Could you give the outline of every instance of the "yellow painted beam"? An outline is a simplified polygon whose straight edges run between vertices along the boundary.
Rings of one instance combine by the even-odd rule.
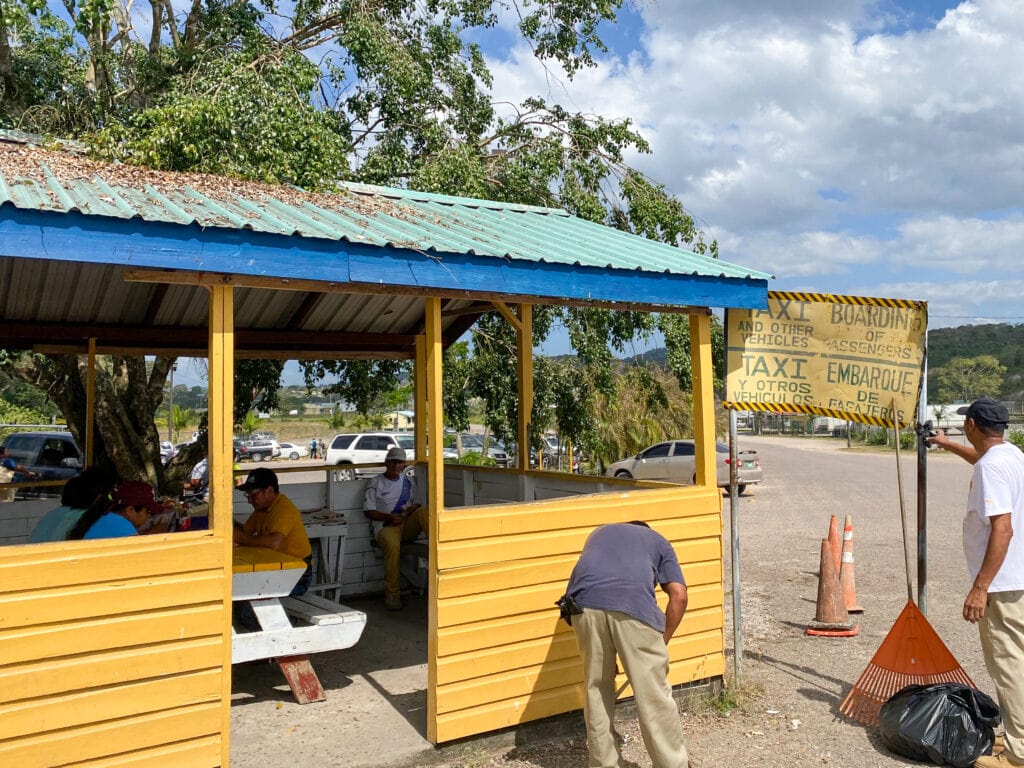
[[[30,548],[0,547],[0,600],[10,593],[48,589],[60,590],[77,586],[89,588],[98,582],[120,582],[138,577],[167,576],[191,579],[203,573],[208,578],[220,578],[225,566],[231,565],[230,550],[225,564],[223,557],[225,552],[221,542],[215,541],[207,531],[151,535],[143,537],[35,544]],[[158,546],[153,545],[157,538],[163,539]]]
[[[232,608],[231,590],[233,518],[233,443],[234,326],[233,289],[230,284],[209,286],[208,415],[208,455],[210,482],[210,526],[214,537],[222,546],[222,578],[220,595],[223,613],[222,628],[222,646],[220,654],[220,707],[221,765],[228,765],[230,756],[230,732]]]
[[[211,664],[215,664],[219,658],[219,637],[210,636],[205,638],[147,645],[136,645],[137,641],[131,637],[133,647],[108,650],[91,654],[36,659],[31,663],[14,666],[5,664],[0,670],[0,690],[4,691],[4,699],[9,702],[42,697],[60,697],[67,694],[70,686],[80,690],[100,688],[115,680],[120,684],[128,683],[160,676],[164,670],[173,669],[176,674],[211,671]],[[220,667],[213,667],[212,671],[219,673]],[[108,636],[108,646],[112,644]]]
[[[108,756],[113,748],[119,753],[129,753],[145,749],[162,750],[171,736],[178,736],[183,740],[216,738],[216,715],[219,704],[206,702],[181,708],[151,713],[64,731],[56,739],[52,733],[33,730],[30,736],[0,742],[0,765],[22,768],[50,768],[55,765],[67,764],[69,758],[83,762]],[[221,756],[219,765],[228,766]]]
[[[710,488],[717,487],[716,464],[716,436],[714,405],[714,377],[711,344],[711,316],[706,314],[689,316],[692,376],[693,426],[696,445],[696,468],[697,484]]]
[[[522,325],[520,319],[514,311],[505,302],[495,300],[492,303],[502,316],[513,328],[518,333],[522,331]]]
[[[430,527],[429,536],[429,580],[427,672],[427,739],[435,742],[436,732],[437,628],[437,586],[438,580],[439,520],[444,513],[443,505],[444,495],[442,368],[443,351],[441,301],[438,297],[425,298],[425,340],[424,347],[426,398],[426,421],[424,425],[428,438],[428,503]]]
[[[28,627],[53,622],[86,620],[98,617],[113,617],[136,611],[152,611],[191,605],[219,602],[226,586],[217,572],[199,572],[187,575],[175,574],[156,577],[142,574],[128,581],[120,580],[78,586],[9,594],[0,598],[0,612],[5,630]]]
[[[84,660],[90,654],[105,651],[111,647],[111,638],[129,638],[132,644],[141,645],[161,643],[170,637],[195,638],[219,636],[221,632],[222,611],[219,601],[152,612],[43,624],[0,632],[0,657],[9,665],[80,654]]]

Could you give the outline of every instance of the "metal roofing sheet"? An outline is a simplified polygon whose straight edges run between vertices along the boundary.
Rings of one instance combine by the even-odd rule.
[[[772,275],[660,243],[574,217],[561,210],[346,183],[337,194],[308,193],[297,189],[196,174],[165,173],[129,166],[99,163],[74,155],[0,142],[0,203],[23,209],[103,216],[261,232],[417,250],[440,254],[465,254],[547,263],[684,275],[764,280]]]

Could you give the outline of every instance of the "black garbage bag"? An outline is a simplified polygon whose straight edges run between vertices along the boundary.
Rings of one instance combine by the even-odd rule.
[[[998,705],[987,695],[973,688],[957,683],[942,683],[927,685],[911,685],[900,690],[881,706],[879,714],[881,738],[887,748],[900,755],[920,761],[963,768],[970,768],[979,756],[990,753],[994,739],[993,728],[1001,722]]]

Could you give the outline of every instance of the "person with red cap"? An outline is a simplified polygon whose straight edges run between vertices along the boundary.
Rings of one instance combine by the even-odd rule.
[[[161,514],[164,510],[162,504],[156,500],[152,486],[142,481],[124,481],[115,488],[111,498],[111,502],[104,512],[102,507],[94,506],[82,516],[69,535],[68,539],[94,539],[133,536],[147,523],[151,515]]]

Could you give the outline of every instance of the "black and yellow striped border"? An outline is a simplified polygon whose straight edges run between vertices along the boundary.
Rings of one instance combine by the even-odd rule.
[[[768,291],[768,299],[778,299],[794,301],[857,305],[883,306],[892,308],[913,309],[927,309],[927,302],[916,300],[842,295],[818,293],[778,291]]]
[[[783,415],[795,415],[802,414],[816,416],[826,416],[881,427],[895,428],[894,420],[873,417],[862,414],[843,411],[816,406],[766,403],[761,402],[753,403],[727,401],[722,403],[723,407],[730,410],[745,411],[755,411]],[[908,419],[901,419],[901,428],[910,426],[917,414]]]

